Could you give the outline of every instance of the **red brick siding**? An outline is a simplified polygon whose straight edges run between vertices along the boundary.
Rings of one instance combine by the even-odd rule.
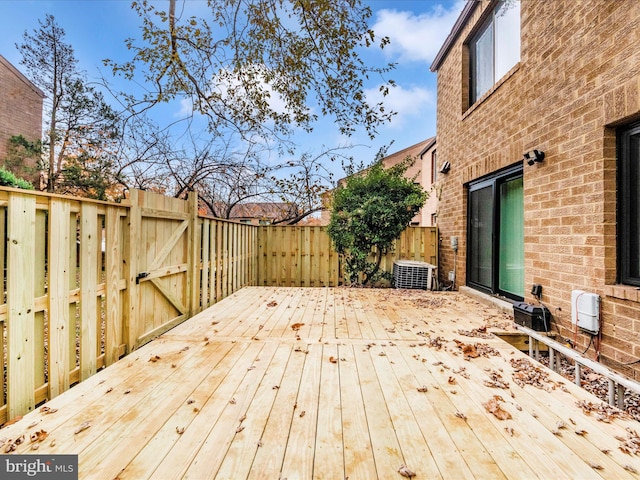
[[[525,227],[525,291],[534,283],[543,284],[543,301],[549,305],[565,336],[573,336],[570,322],[572,289],[584,289],[600,294],[603,301],[603,360],[615,367],[640,357],[640,298],[629,288],[614,287],[616,276],[616,173],[615,126],[640,117],[640,3],[636,0],[555,0],[551,2],[521,1],[521,61],[470,109],[466,103],[468,95],[465,41],[491,2],[483,1],[438,69],[438,150],[441,161],[449,160],[452,166],[449,175],[444,178],[439,223],[443,243],[441,247],[441,274],[446,280],[446,273],[453,268],[453,255],[448,237],[458,236],[460,245],[457,267],[457,284],[465,284],[466,234],[466,182],[520,161],[524,152],[536,148],[546,153],[545,163],[524,167]],[[579,334],[579,341],[586,348],[588,337]]]
[[[41,139],[42,123],[42,115],[43,99],[41,93],[8,62],[0,56],[0,159],[4,159],[7,153],[9,138],[15,135],[23,135],[28,141],[35,141]]]

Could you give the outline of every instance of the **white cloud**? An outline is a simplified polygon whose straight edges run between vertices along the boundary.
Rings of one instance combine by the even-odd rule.
[[[381,92],[376,88],[365,90],[367,101],[372,105],[382,101],[386,110],[397,112],[389,125],[389,128],[397,129],[407,124],[410,119],[419,118],[428,108],[435,109],[435,94],[430,90],[426,88],[417,86],[411,86],[407,88],[398,85],[390,89],[387,96],[383,97]]]
[[[401,62],[415,61],[420,62],[431,62],[439,50],[459,15],[465,3],[463,0],[458,0],[449,10],[441,5],[435,6],[430,12],[417,14],[407,11],[400,11],[393,9],[382,9],[377,12],[377,22],[371,27],[378,37],[388,36],[392,42],[384,49],[386,55],[394,58]]]

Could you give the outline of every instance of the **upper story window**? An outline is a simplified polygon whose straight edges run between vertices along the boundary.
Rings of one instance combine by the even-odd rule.
[[[618,149],[617,153],[618,169],[618,216],[617,220],[618,230],[618,270],[620,283],[636,286],[640,286],[640,122],[618,130]]]
[[[520,60],[520,0],[500,0],[478,32],[472,37],[469,43],[470,65],[470,104],[474,103],[486,92]]]

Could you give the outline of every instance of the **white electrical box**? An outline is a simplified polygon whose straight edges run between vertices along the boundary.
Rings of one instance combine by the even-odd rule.
[[[594,334],[598,333],[599,329],[600,313],[600,297],[596,294],[587,292],[580,290],[572,290],[572,324],[576,325],[580,328],[588,331]]]

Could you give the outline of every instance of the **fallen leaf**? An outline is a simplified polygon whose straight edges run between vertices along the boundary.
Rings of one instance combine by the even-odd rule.
[[[30,439],[31,443],[38,443],[43,441],[47,438],[48,434],[46,431],[42,430],[35,432],[30,435]]]
[[[161,357],[157,355],[152,355],[148,361],[154,363],[161,359]]]
[[[291,325],[292,330],[294,331],[298,331],[301,327],[305,325],[304,323],[295,323]]]
[[[25,440],[25,435],[23,434],[17,438],[14,442],[17,445],[21,445]]]
[[[409,478],[415,477],[416,473],[411,470],[405,465],[401,465],[397,472],[403,476]]]
[[[306,410],[305,412],[304,410],[300,412],[299,417],[301,418],[305,416],[306,414]]]
[[[234,404],[236,404],[236,400],[237,399],[233,398],[228,402],[233,405]]]
[[[113,391],[113,387],[109,387],[105,392],[105,393],[109,393]]]
[[[513,437],[515,432],[513,428],[511,427],[505,427],[504,431],[505,430],[511,437]]]
[[[241,425],[236,429],[236,433],[239,433],[244,430],[245,427],[242,425]]]
[[[623,465],[623,468],[628,471],[632,473],[637,474],[638,472],[634,467],[628,464],[624,464],[626,465]]]
[[[185,431],[185,427],[178,427],[177,425],[176,430],[176,432],[180,435],[184,433]]]
[[[88,421],[84,422],[73,432],[76,434],[76,435],[91,427],[91,423]]]
[[[131,393],[132,390],[130,389],[126,389],[124,392],[125,395]]]
[[[578,435],[583,436],[587,434],[588,432],[586,430],[580,429],[576,429],[575,432]]]
[[[510,413],[501,407],[502,397],[496,395],[491,399],[483,404],[486,410],[500,420],[505,420],[513,418]]]
[[[596,470],[601,470],[604,468],[600,465],[589,461],[587,462],[590,467]]]
[[[466,421],[467,419],[466,415],[464,413],[460,412],[456,411],[458,412],[455,412],[455,416],[462,419]]]
[[[330,356],[329,358],[329,362],[334,364],[337,363],[338,359],[333,356]]]
[[[17,447],[15,443],[11,442],[9,443],[8,443],[4,450],[5,453],[10,453],[16,450]]]
[[[448,383],[451,385],[453,385],[457,384],[457,382],[456,378],[450,376],[448,379]]]
[[[268,303],[267,302],[267,307],[274,307],[278,305],[276,301],[272,301]]]
[[[242,416],[241,416],[239,420],[240,424],[241,423],[246,419],[246,414]]]
[[[423,385],[423,386],[417,388],[417,391],[422,393],[427,392],[428,389],[427,386]]]

